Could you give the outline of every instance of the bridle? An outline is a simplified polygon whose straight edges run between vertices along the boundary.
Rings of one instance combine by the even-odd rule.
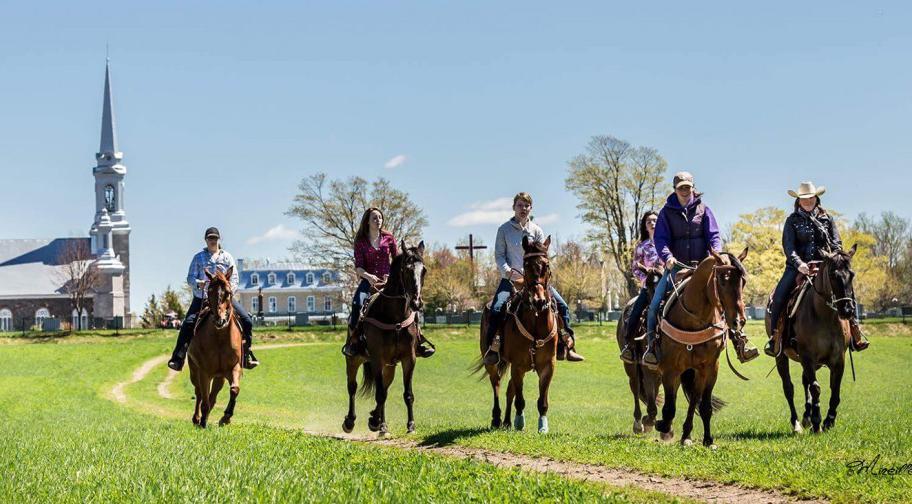
[[[811,279],[811,286],[815,294],[824,300],[825,305],[833,311],[839,314],[837,303],[844,302],[850,302],[854,313],[854,299],[850,296],[844,296],[837,299],[830,272],[833,262],[831,259],[830,261],[825,261],[821,270],[814,274],[810,275]],[[826,284],[823,293],[818,289],[816,279],[823,272]]]

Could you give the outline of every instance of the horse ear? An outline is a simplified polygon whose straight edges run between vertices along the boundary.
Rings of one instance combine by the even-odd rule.
[[[551,235],[548,235],[544,242],[543,243],[545,249],[548,249],[551,243]]]
[[[745,247],[743,251],[737,257],[740,262],[743,262],[746,258],[748,254],[749,247]]]
[[[847,253],[850,258],[854,256],[857,251],[858,245],[856,242],[849,251],[848,253]]]
[[[403,238],[401,241],[400,239],[399,250],[398,249],[399,254],[403,254],[406,249],[406,244]]]
[[[204,272],[207,277],[210,281],[213,279],[213,275],[209,270],[208,268],[203,270],[205,271]]]
[[[232,265],[231,267],[230,265],[228,269],[225,273],[225,278],[230,281],[234,271],[234,266]]]
[[[720,255],[714,250],[710,249],[709,253],[718,263],[722,263],[724,262]]]
[[[524,235],[522,239],[522,246],[524,250],[528,250],[529,244],[529,237],[526,235]]]
[[[425,245],[423,241],[424,240],[420,241],[417,247],[417,251],[418,255],[423,257],[423,256],[425,249]]]

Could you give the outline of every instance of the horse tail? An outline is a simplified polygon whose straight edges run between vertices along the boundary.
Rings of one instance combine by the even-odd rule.
[[[683,392],[689,403],[695,399],[696,392],[695,389],[695,370],[690,369],[681,374],[681,382]],[[711,399],[711,408],[713,413],[717,412],[727,405],[727,402],[720,398],[712,394]],[[699,416],[699,407],[696,412]]]
[[[478,357],[469,368],[470,374],[471,376],[477,374],[486,369],[486,366],[483,362],[483,357]],[[506,370],[509,366],[508,362],[502,359],[497,365],[497,375],[501,378],[506,374]],[[482,381],[489,376],[487,373],[482,373],[478,378],[479,381]]]
[[[362,366],[362,384],[360,388],[360,395],[365,397],[369,396],[374,392],[375,386],[375,375],[370,361],[365,361]]]

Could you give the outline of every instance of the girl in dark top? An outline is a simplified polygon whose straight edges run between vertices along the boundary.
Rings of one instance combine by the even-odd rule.
[[[774,292],[770,310],[771,333],[777,331],[777,325],[790,293],[794,287],[799,273],[806,275],[810,274],[808,262],[823,259],[823,251],[833,252],[842,249],[842,242],[837,228],[833,219],[820,204],[820,196],[826,191],[825,187],[816,188],[812,182],[802,182],[797,192],[789,189],[788,194],[795,198],[794,211],[786,220],[783,230],[782,244],[786,259],[785,270]],[[864,340],[856,319],[850,321],[853,348],[858,352],[868,348],[868,342]],[[775,357],[773,342],[772,335],[765,348],[765,354]]]
[[[360,281],[353,298],[349,322],[349,336],[342,350],[345,355],[352,356],[363,353],[364,349],[359,343],[359,336],[356,331],[364,303],[370,295],[372,286],[379,290],[387,280],[392,260],[399,253],[395,237],[382,227],[384,219],[382,212],[377,208],[371,207],[364,212],[354,242],[354,253],[356,273]],[[435,351],[432,344],[427,341],[419,331],[419,343],[415,353],[420,357],[430,357]]]

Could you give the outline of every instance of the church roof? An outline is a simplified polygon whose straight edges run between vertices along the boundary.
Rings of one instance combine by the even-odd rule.
[[[62,271],[63,267],[61,260],[70,243],[83,241],[87,250],[90,245],[89,238],[57,238],[55,239],[0,239],[0,298],[12,298],[61,295],[61,287],[65,281]]]

